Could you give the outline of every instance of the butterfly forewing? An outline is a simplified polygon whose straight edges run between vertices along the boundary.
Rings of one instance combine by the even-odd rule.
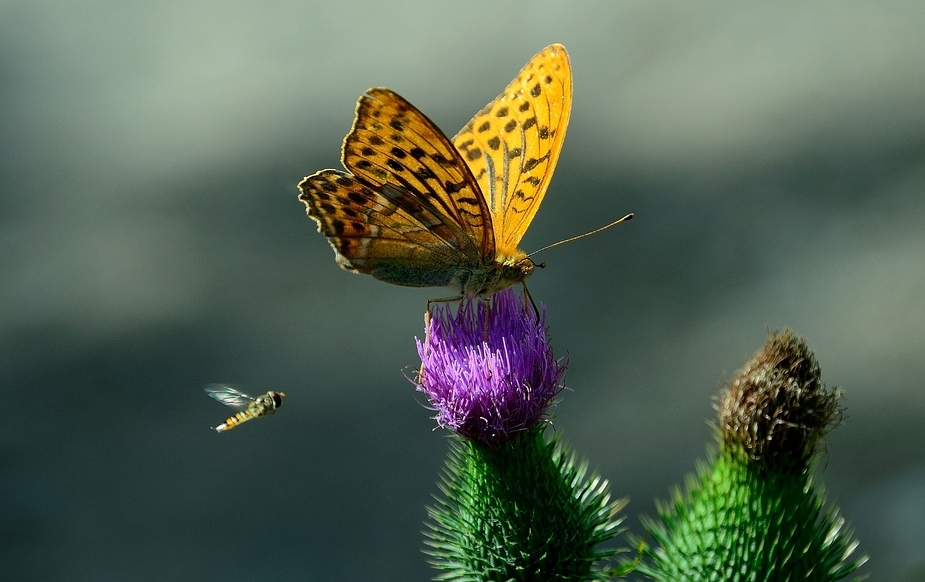
[[[239,409],[245,408],[253,402],[255,398],[228,386],[216,384],[205,386],[204,390],[207,394],[221,403],[234,408]]]
[[[406,205],[405,209],[413,214],[422,207],[440,220],[440,224],[427,223],[432,217],[422,216],[421,222],[440,236],[455,241],[461,251],[469,253],[467,246],[474,242],[480,257],[492,257],[494,253],[494,239],[490,215],[476,180],[452,143],[434,123],[407,101],[389,89],[371,88],[358,101],[356,118],[352,130],[345,138],[342,161],[345,167],[360,178],[376,186],[392,184],[400,191],[410,192],[413,196],[399,197],[395,201]]]
[[[503,93],[481,111],[453,138],[453,142],[464,158],[478,181],[490,208],[495,234],[495,243],[499,253],[514,253],[520,241],[536,213],[549,185],[564,139],[570,113],[572,90],[571,71],[567,53],[562,45],[554,44],[535,55]]]

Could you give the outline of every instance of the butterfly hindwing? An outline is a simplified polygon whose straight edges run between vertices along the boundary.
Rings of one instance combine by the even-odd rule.
[[[337,170],[323,170],[302,180],[300,199],[306,204],[308,215],[314,219],[335,250],[337,261],[344,269],[368,274],[385,281],[406,286],[441,286],[451,283],[460,266],[477,260],[477,252],[471,239],[467,248],[461,249],[449,233],[450,228],[411,193],[388,184],[376,190],[362,182],[357,176]]]
[[[567,53],[563,45],[553,44],[534,56],[507,88],[481,111],[453,138],[453,143],[463,156],[479,183],[490,210],[495,233],[495,241],[499,254],[514,253],[540,205],[548,187],[563,144],[570,113],[572,93],[571,69]]]

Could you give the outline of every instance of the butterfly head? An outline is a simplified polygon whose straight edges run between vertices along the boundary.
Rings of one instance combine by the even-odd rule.
[[[499,291],[503,289],[519,283],[523,283],[532,273],[537,264],[527,256],[523,255],[516,257],[510,257],[499,264],[499,277],[497,287],[492,292]]]

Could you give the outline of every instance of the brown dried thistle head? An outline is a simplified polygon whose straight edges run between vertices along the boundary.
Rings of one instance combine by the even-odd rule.
[[[821,382],[818,363],[803,339],[795,336],[791,330],[785,329],[783,333],[772,332],[762,348],[735,376],[719,396],[718,411],[720,433],[726,448],[738,443],[752,459],[772,463],[794,463],[796,469],[803,470],[814,452],[819,439],[840,423],[841,411],[837,405],[842,392],[837,389],[828,390]]]

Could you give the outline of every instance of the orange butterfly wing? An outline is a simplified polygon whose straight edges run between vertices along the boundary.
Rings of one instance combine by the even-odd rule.
[[[424,114],[394,92],[381,88],[372,88],[358,100],[354,124],[343,145],[342,163],[350,173],[333,170],[324,170],[306,178],[299,184],[300,198],[335,250],[338,263],[346,269],[369,274],[384,281],[407,286],[443,286],[457,280],[463,271],[476,269],[495,254],[494,234],[489,211],[476,180],[452,143]]]
[[[472,119],[452,140],[477,179],[491,213],[498,257],[517,256],[517,248],[539,207],[548,187],[565,138],[572,100],[572,78],[568,55],[563,45],[553,44],[534,56],[507,88]]]

